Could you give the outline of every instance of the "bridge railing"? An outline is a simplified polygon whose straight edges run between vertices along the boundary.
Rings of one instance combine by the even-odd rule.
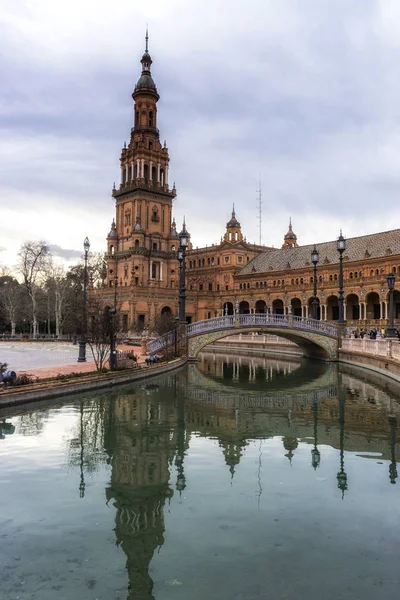
[[[235,319],[234,315],[225,315],[227,316],[218,317],[196,322],[188,325],[187,331],[188,337],[211,330],[226,329],[234,327],[235,323]]]
[[[156,353],[156,352],[175,345],[175,331],[173,330],[151,341],[147,342],[146,349],[148,354],[152,354]]]

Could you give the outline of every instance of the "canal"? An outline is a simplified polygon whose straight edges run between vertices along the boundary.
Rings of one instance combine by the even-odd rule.
[[[65,399],[58,404],[44,404],[0,411],[1,494],[0,499],[0,598],[6,600],[204,600],[300,599],[349,600],[397,600],[399,594],[400,494],[397,464],[400,454],[400,386],[357,369],[295,358],[247,357],[202,353],[199,362],[163,377],[106,392]]]

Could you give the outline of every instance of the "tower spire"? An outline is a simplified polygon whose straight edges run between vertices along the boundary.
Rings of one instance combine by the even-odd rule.
[[[146,29],[145,42],[145,52],[148,53],[148,38],[149,40],[148,31],[148,25],[146,25]]]

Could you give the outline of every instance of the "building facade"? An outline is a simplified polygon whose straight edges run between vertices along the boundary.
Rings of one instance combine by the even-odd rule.
[[[99,292],[111,302],[116,286],[123,327],[126,331],[140,330],[147,326],[156,330],[164,318],[172,318],[178,314],[179,272],[177,257],[179,238],[173,214],[173,202],[177,193],[175,186],[169,184],[169,154],[166,142],[162,143],[158,126],[157,104],[160,97],[151,74],[152,60],[148,50],[148,40],[146,34],[146,48],[141,60],[142,71],[133,93],[133,123],[128,144],[124,144],[120,157],[121,177],[119,185],[111,190],[115,203],[115,215],[107,240],[107,288]],[[234,208],[220,241],[203,248],[193,248],[190,240],[186,257],[187,318],[189,322],[227,314],[267,312],[311,317],[314,281],[311,253],[313,246],[299,245],[291,220],[281,248],[249,244],[244,236]],[[347,239],[343,257],[345,304],[345,319],[350,326],[359,327],[369,326],[384,327],[388,318],[388,287],[386,278],[389,273],[400,273],[400,229]],[[317,268],[317,294],[319,319],[332,321],[338,320],[339,255],[335,240],[317,244],[320,259]],[[400,293],[395,290],[395,318],[400,317]]]

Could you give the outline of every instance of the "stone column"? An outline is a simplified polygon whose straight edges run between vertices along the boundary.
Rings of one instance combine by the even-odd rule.
[[[132,159],[131,166],[131,180],[135,179],[134,178],[134,163]]]
[[[160,281],[163,281],[163,263],[161,260],[160,265],[160,278],[159,276]]]
[[[321,313],[321,320],[327,321],[327,306],[328,305],[324,304],[322,306],[321,304],[321,309],[323,309]]]
[[[165,168],[164,185],[167,186],[168,186],[168,163]]]
[[[159,162],[157,165],[157,183],[160,183],[160,174],[161,166]]]
[[[137,177],[139,180],[140,176],[140,161],[138,158],[136,162],[137,164]]]
[[[149,273],[149,279],[152,279],[152,266],[153,262],[154,261],[150,260],[149,265],[150,272]]]
[[[128,182],[129,180],[129,167],[128,162],[125,167],[125,181]]]
[[[150,161],[150,167],[149,180],[152,181],[152,173],[153,161]]]
[[[144,178],[144,159],[141,159],[141,178]]]

